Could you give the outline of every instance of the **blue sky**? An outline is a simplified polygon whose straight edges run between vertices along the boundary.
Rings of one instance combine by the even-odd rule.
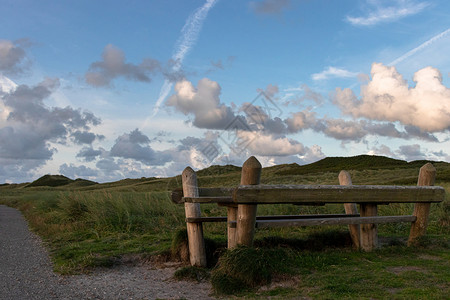
[[[283,163],[310,163],[328,156],[349,156],[363,154],[383,155],[404,160],[430,159],[450,162],[450,57],[450,2],[442,0],[348,1],[276,0],[242,1],[235,0],[99,1],[0,0],[1,9],[0,28],[0,182],[18,182],[31,181],[45,174],[62,174],[72,178],[80,177],[102,182],[128,178],[177,175],[188,165],[198,169],[214,164],[240,164],[253,154],[266,166]]]

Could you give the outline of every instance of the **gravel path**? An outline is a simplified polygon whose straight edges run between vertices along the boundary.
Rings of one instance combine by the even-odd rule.
[[[209,283],[196,283],[185,281],[176,281],[172,279],[175,268],[167,268],[159,269],[147,264],[135,266],[122,265],[109,269],[97,270],[88,275],[63,276],[55,274],[52,270],[52,265],[47,252],[43,246],[41,240],[34,234],[29,231],[27,224],[20,212],[15,209],[0,205],[0,299],[116,299],[210,299],[211,287]]]

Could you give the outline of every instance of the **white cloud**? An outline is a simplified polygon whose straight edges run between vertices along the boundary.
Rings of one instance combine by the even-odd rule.
[[[190,114],[194,115],[193,125],[199,128],[214,129],[224,129],[231,123],[235,116],[231,108],[221,103],[219,96],[221,92],[221,88],[218,83],[206,78],[204,78],[198,81],[197,88],[195,88],[190,81],[185,80],[178,82],[175,86],[175,94],[170,97],[167,102],[167,106],[172,106],[186,115]]]
[[[238,138],[242,141],[250,141],[247,146],[247,150],[248,149],[252,155],[273,156],[282,156],[298,154],[302,155],[306,153],[306,148],[300,143],[294,140],[283,137],[275,137],[271,135],[267,135],[260,132],[259,133],[244,131],[238,131]]]
[[[405,17],[413,15],[419,13],[426,8],[430,4],[427,2],[418,2],[411,0],[396,0],[394,1],[387,1],[387,5],[383,5],[382,1],[368,1],[370,7],[369,12],[366,16],[358,17],[347,16],[346,19],[350,24],[358,26],[372,26],[380,23],[393,22]]]
[[[355,77],[359,74],[356,72],[351,72],[347,70],[330,66],[325,70],[319,73],[316,73],[311,76],[313,80],[326,80],[330,78],[350,78]]]
[[[2,92],[4,93],[8,93],[12,92],[16,89],[18,85],[10,79],[2,74],[0,72],[0,96]]]
[[[442,77],[440,71],[431,67],[427,67],[416,72],[413,79],[416,83],[415,87],[409,87],[407,82],[397,71],[394,67],[389,67],[379,63],[374,63],[372,66],[371,75],[372,79],[367,86],[361,86],[361,97],[359,100],[350,89],[343,89],[337,88],[334,97],[334,103],[338,105],[343,112],[356,118],[361,117],[381,121],[399,122],[405,125],[410,125],[418,127],[423,131],[435,132],[448,130],[450,127],[450,90],[442,84]]]
[[[196,43],[204,21],[206,18],[210,9],[216,4],[217,0],[207,0],[204,4],[192,13],[188,18],[182,29],[182,33],[177,42],[176,49],[172,57],[174,64],[172,68],[172,72],[177,73],[180,71],[182,63],[188,53]],[[156,102],[152,116],[153,117],[157,114],[161,105],[170,92],[173,86],[173,82],[166,78],[160,91],[159,96]]]

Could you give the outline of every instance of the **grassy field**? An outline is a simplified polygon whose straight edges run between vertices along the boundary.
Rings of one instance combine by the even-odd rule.
[[[447,299],[450,292],[450,184],[450,163],[432,162],[437,170],[436,184],[447,189],[447,201],[432,206],[427,235],[417,247],[409,248],[404,245],[409,232],[409,224],[379,225],[379,234],[383,246],[374,252],[366,253],[352,250],[346,226],[271,229],[257,230],[254,249],[240,247],[232,251],[225,251],[226,235],[225,224],[205,224],[204,230],[208,243],[210,269],[200,270],[188,267],[178,271],[177,276],[191,278],[210,278],[217,292],[252,298],[276,297],[283,298],[305,297],[318,298],[356,298],[403,299],[408,298]],[[131,256],[145,259],[177,259],[179,255],[176,250],[185,229],[183,206],[174,204],[169,199],[169,191],[181,185],[180,177],[127,179],[112,183],[98,184],[84,180],[71,180],[62,176],[45,176],[32,183],[0,185],[0,203],[20,209],[28,220],[30,227],[46,241],[57,271],[63,274],[86,272],[98,266],[111,266],[120,262],[123,257]],[[328,158],[311,165],[281,165],[263,169],[261,184],[338,184],[338,172],[343,169],[350,172],[354,184],[416,185],[419,168],[427,162],[422,161],[409,163],[384,157],[358,156],[350,158]],[[198,172],[199,185],[204,187],[237,186],[240,178],[240,168],[233,166],[213,166]],[[344,213],[342,205],[328,205],[321,207],[282,205],[260,205],[258,215],[283,214]],[[380,206],[379,215],[412,214],[412,204],[393,204]],[[226,215],[226,209],[215,205],[202,205],[202,214],[206,216]]]

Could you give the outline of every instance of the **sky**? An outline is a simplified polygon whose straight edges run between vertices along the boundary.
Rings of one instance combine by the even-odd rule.
[[[128,1],[78,0],[0,0],[0,183],[15,183],[32,181],[46,174],[60,174],[70,177],[106,182],[129,178],[174,176],[181,173],[187,165],[199,170],[212,165],[240,165],[252,154],[265,166],[287,163],[308,164],[327,157],[368,154],[385,156],[409,161],[423,159],[450,162],[450,1],[444,0],[341,0],[261,0],[257,1],[229,0],[132,0]]]

